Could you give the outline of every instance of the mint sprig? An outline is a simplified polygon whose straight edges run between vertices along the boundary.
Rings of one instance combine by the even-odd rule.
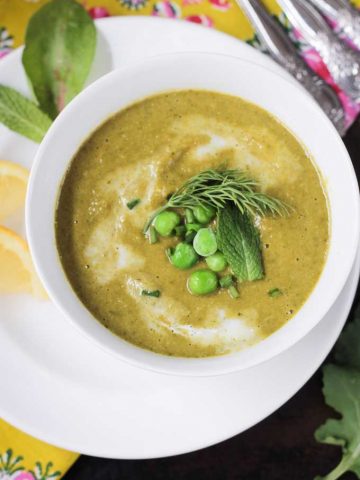
[[[229,203],[223,208],[218,210],[217,225],[217,237],[218,247],[225,257],[233,272],[239,281],[251,281],[263,279],[264,274],[261,245],[259,232],[255,226],[251,217],[247,212],[242,213],[234,204]]]
[[[41,142],[42,139],[50,126],[52,122],[50,118],[37,107],[37,105],[12,88],[0,84],[0,122],[7,126],[10,129],[36,142]]]

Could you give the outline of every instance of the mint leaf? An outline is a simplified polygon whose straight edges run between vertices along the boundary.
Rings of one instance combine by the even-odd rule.
[[[319,480],[335,480],[341,477],[345,472],[350,471],[360,477],[360,349],[359,345],[360,337],[360,308],[356,312],[355,321],[349,324],[345,329],[339,340],[335,350],[335,360],[343,365],[328,364],[323,368],[323,380],[324,384],[323,391],[326,403],[341,414],[341,419],[328,419],[315,433],[316,440],[323,443],[342,446],[342,459],[335,469],[323,477],[315,477]]]
[[[37,142],[40,142],[47,131],[51,124],[51,119],[37,107],[37,105],[12,88],[0,84],[0,121],[10,129]]]
[[[264,275],[262,260],[261,244],[259,233],[254,225],[251,217],[246,213],[241,213],[235,205],[229,203],[218,211],[217,240],[219,249],[224,255],[233,272],[240,281],[250,281],[262,279]]]
[[[96,38],[96,31],[93,21],[82,6],[74,0],[52,0],[41,8],[31,17],[26,31],[25,44],[22,60],[26,72],[40,106],[51,118],[55,118],[58,114],[73,97],[81,91],[88,75],[95,52]]]

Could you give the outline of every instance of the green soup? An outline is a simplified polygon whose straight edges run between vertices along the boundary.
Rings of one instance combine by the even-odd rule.
[[[327,253],[329,237],[329,219],[326,197],[318,171],[301,145],[290,132],[266,111],[239,98],[206,91],[179,91],[154,96],[132,105],[109,119],[85,141],[73,159],[64,179],[59,198],[56,216],[57,247],[64,270],[75,292],[92,314],[107,328],[124,339],[139,346],[162,354],[189,357],[201,357],[224,354],[242,349],[259,341],[286,323],[303,305],[319,279]],[[150,214],[166,201],[166,197],[197,173],[220,165],[245,171],[248,176],[257,180],[263,191],[284,200],[295,209],[289,217],[257,219],[262,243],[265,279],[239,284],[239,298],[233,300],[225,289],[200,297],[191,296],[186,286],[189,273],[206,264],[197,265],[188,270],[178,270],[171,265],[165,253],[166,247],[175,245],[175,237],[163,238],[152,246],[144,237],[142,229]],[[158,298],[141,295],[142,290],[162,292]],[[135,199],[141,200],[132,210],[126,205]],[[273,297],[268,291],[280,289],[283,294]]]

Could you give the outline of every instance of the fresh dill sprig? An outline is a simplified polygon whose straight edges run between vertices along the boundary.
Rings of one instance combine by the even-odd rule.
[[[145,234],[156,216],[163,211],[169,208],[193,208],[199,205],[210,206],[218,210],[225,207],[228,202],[234,203],[241,213],[246,213],[263,216],[267,215],[280,216],[290,214],[291,208],[281,200],[257,191],[258,186],[257,182],[248,178],[241,170],[215,170],[211,169],[202,172],[194,176],[188,180],[175,192],[171,195],[166,204],[158,209],[151,215],[144,228]]]

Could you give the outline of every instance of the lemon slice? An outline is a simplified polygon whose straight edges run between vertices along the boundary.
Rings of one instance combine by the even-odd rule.
[[[27,170],[19,165],[12,162],[0,160],[0,221],[13,214],[24,205],[27,185],[28,178],[29,174]]]
[[[46,298],[46,294],[35,272],[28,247],[27,243],[18,235],[12,231],[0,225],[0,293],[31,293],[39,298]]]

